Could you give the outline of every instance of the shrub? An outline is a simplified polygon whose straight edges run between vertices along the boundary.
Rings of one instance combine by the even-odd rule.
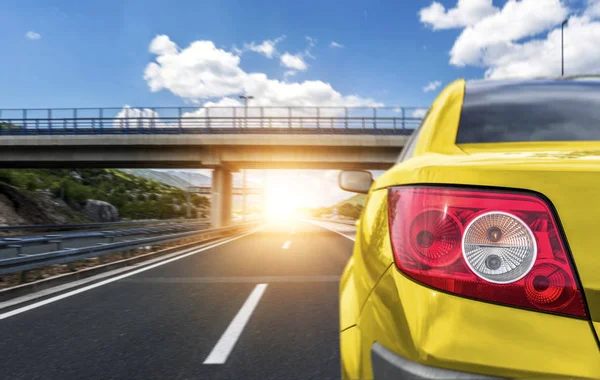
[[[65,180],[63,183],[64,192],[66,201],[81,202],[85,201],[85,200],[90,198],[91,192],[90,188],[70,180]]]
[[[13,173],[10,169],[0,169],[0,182],[3,182],[10,185],[14,184],[14,180]]]
[[[338,210],[339,215],[350,217],[355,219],[359,218],[362,211],[362,205],[343,204]]]

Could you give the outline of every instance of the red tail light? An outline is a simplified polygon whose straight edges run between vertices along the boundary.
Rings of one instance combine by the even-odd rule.
[[[584,302],[555,220],[546,202],[536,196],[505,192],[428,187],[397,187],[389,189],[389,219],[392,244],[397,268],[408,276],[431,287],[466,297],[496,303],[586,318]]]

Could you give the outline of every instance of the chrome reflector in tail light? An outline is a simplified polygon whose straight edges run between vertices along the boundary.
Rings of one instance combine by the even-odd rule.
[[[535,238],[530,228],[516,216],[503,212],[488,212],[474,218],[465,229],[462,242],[462,251],[467,265],[477,276],[487,281],[495,283],[511,283],[524,277],[531,269],[537,255],[537,248]]]

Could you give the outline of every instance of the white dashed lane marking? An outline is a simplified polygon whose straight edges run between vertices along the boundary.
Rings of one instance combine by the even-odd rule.
[[[203,364],[224,364],[235,345],[267,287],[268,284],[257,284],[243,305],[206,359]]]

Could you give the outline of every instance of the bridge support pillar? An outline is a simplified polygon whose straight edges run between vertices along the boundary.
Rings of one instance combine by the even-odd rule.
[[[247,187],[246,178],[246,172],[245,170],[241,170],[242,174],[242,217],[245,221],[247,218],[247,196],[246,185]]]
[[[266,192],[267,184],[267,174],[266,170],[263,170],[263,176],[261,196],[261,202],[262,214],[263,218],[267,216]]]
[[[211,223],[213,227],[223,227],[231,224],[232,216],[232,175],[231,171],[221,168],[217,168],[213,170],[212,177],[211,210]]]

